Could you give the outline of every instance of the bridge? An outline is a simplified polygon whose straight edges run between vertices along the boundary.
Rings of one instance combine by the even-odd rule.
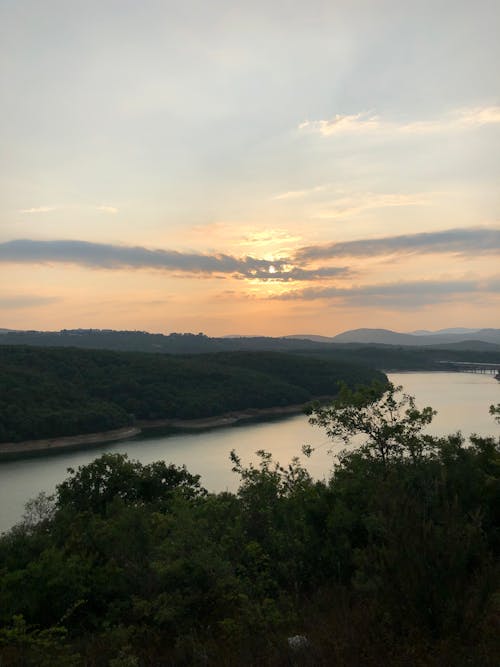
[[[451,361],[440,361],[439,363],[449,367],[451,366],[453,370],[464,372],[481,373],[493,374],[496,378],[500,380],[500,363],[465,362]]]

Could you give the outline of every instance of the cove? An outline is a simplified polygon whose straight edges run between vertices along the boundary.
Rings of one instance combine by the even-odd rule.
[[[285,465],[295,456],[301,456],[302,445],[307,444],[317,449],[306,466],[314,477],[320,479],[329,476],[333,463],[333,454],[343,449],[343,445],[332,443],[321,429],[311,427],[304,414],[271,421],[245,424],[201,432],[170,435],[141,435],[135,439],[105,444],[90,450],[64,452],[47,457],[0,463],[0,531],[6,531],[21,519],[25,503],[42,491],[52,493],[57,485],[67,476],[67,468],[86,464],[104,452],[124,452],[143,463],[162,459],[178,465],[184,464],[190,472],[201,475],[201,482],[209,491],[236,490],[239,479],[231,470],[229,452],[234,448],[245,463],[255,459],[255,452],[260,449],[271,452],[276,460]],[[500,384],[491,376],[466,373],[390,373],[389,378],[395,385],[403,385],[406,392],[415,396],[419,407],[430,405],[439,411],[428,431],[437,435],[443,435],[461,430],[465,435],[475,432],[479,435],[498,435],[498,427],[488,413],[489,405],[500,402]]]

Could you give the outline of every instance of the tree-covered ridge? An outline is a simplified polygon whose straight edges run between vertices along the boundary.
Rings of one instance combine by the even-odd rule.
[[[89,329],[75,329],[56,332],[30,331],[9,331],[0,335],[0,345],[18,345],[68,347],[175,354],[198,354],[236,351],[274,351],[304,354],[321,354],[349,362],[362,362],[379,369],[420,370],[442,370],[440,360],[500,362],[500,346],[479,341],[470,341],[421,347],[406,345],[347,343],[339,344],[284,337],[264,337],[214,338],[201,334],[186,333],[156,334],[140,331],[124,331]]]
[[[235,451],[230,456],[241,481],[238,493],[207,494],[194,474],[162,462],[144,465],[118,454],[107,454],[69,474],[52,499],[43,495],[29,504],[23,522],[0,540],[0,661],[4,667],[77,667],[238,666],[439,667],[496,667],[499,661],[500,445],[498,438],[471,438],[467,443],[458,433],[442,439],[423,435],[421,429],[433,417],[431,408],[421,409],[391,386],[381,397],[379,388],[353,392],[346,387],[331,406],[315,407],[311,418],[336,438],[348,439],[357,432],[366,434],[360,449],[342,454],[328,481],[315,482],[297,460],[283,468],[262,450],[258,465],[245,466]]]
[[[327,349],[310,350],[306,353],[317,358],[333,359],[364,364],[387,371],[453,371],[456,369],[451,365],[447,367],[446,362],[500,363],[500,351],[468,350],[447,348],[443,346],[434,348],[422,348],[401,346],[379,345],[345,344],[347,345],[332,345]]]
[[[42,348],[22,346],[0,346],[0,442],[17,441],[103,431],[127,425],[138,419],[143,420],[167,418],[191,419],[214,416],[236,410],[282,406],[304,403],[316,396],[336,394],[339,380],[354,386],[385,377],[369,367],[277,353],[224,353],[213,355],[174,356],[63,348]]]

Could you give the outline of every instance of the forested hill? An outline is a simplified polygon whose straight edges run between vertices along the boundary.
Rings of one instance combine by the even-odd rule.
[[[386,378],[383,374],[366,366],[335,360],[329,360],[279,353],[223,353],[208,355],[160,355],[66,348],[46,348],[23,346],[0,346],[0,442],[16,441],[97,432],[121,427],[139,420],[169,418],[190,419],[214,416],[237,410],[291,405],[306,402],[317,396],[335,394],[340,380],[352,386]]]
[[[297,340],[285,338],[259,337],[211,338],[201,333],[171,333],[167,335],[142,331],[123,331],[92,329],[77,329],[73,330],[49,331],[10,331],[0,334],[0,345],[31,345],[42,346],[75,347],[91,349],[107,349],[121,351],[162,352],[172,354],[195,354],[209,352],[257,350],[262,351],[288,351],[300,349],[318,349],[330,347],[308,340]]]
[[[213,338],[200,334],[185,333],[157,334],[138,331],[123,331],[88,329],[75,329],[56,332],[28,331],[10,331],[0,330],[0,346],[23,345],[46,347],[71,347],[87,349],[144,352],[178,355],[193,354],[214,354],[220,352],[280,352],[316,355],[350,363],[362,363],[379,369],[404,370],[443,370],[442,360],[500,363],[500,345],[473,340],[460,343],[436,344],[432,346],[419,346],[355,343],[335,343],[285,337],[277,338],[267,337]]]
[[[438,346],[430,348],[382,345],[378,346],[353,344],[351,345],[332,345],[326,350],[321,349],[304,352],[316,358],[333,359],[365,364],[384,371],[437,371],[456,370],[452,365],[447,366],[446,361],[451,362],[500,363],[500,350],[462,349],[455,346]]]

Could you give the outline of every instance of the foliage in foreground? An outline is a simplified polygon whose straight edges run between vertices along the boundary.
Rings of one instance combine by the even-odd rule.
[[[161,462],[144,466],[121,455],[105,455],[74,472],[60,486],[51,504],[45,496],[30,504],[26,520],[0,540],[0,662],[2,666],[75,665],[120,667],[174,665],[217,665],[462,666],[493,667],[499,660],[500,451],[498,439],[471,437],[467,443],[459,434],[440,439],[424,437],[419,430],[429,418],[428,410],[419,411],[393,387],[381,398],[365,390],[349,396],[365,419],[358,422],[358,431],[381,419],[375,431],[365,433],[365,446],[341,456],[328,482],[314,482],[296,459],[285,469],[261,451],[258,465],[245,466],[236,453],[231,454],[235,471],[242,478],[238,493],[209,494],[200,487],[197,476]],[[353,432],[346,390],[332,406],[316,409],[313,417],[340,436]],[[385,424],[391,445],[381,451],[372,445],[394,408],[406,428],[397,433],[397,420]],[[305,636],[308,642],[292,654],[286,637]]]

